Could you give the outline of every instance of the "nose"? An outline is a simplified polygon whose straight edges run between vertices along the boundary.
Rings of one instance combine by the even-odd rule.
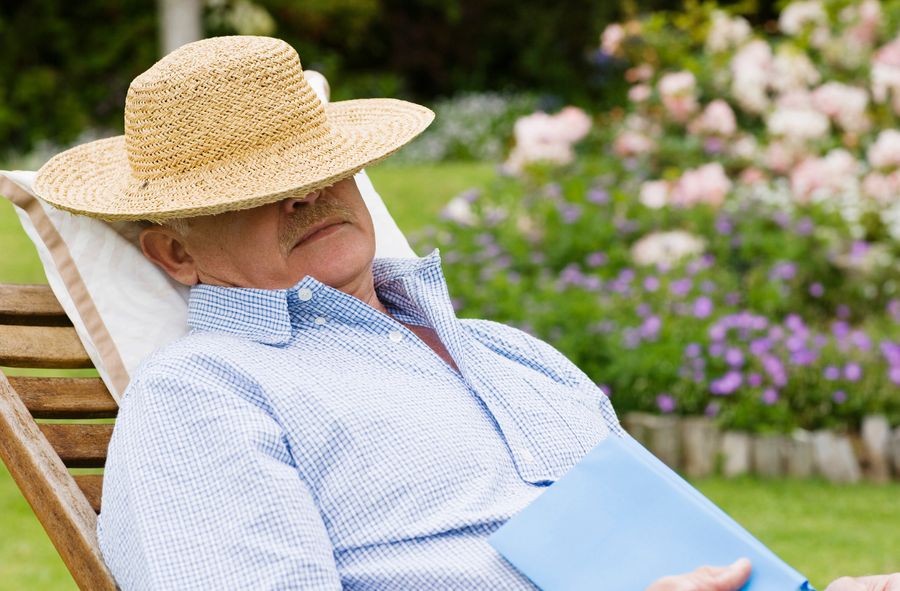
[[[314,191],[301,198],[295,197],[291,197],[284,199],[281,204],[285,214],[292,214],[298,211],[302,207],[313,204],[318,198],[321,193],[321,189],[317,191]]]

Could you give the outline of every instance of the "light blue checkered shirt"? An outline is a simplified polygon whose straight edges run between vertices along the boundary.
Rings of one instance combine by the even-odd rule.
[[[290,290],[263,290],[200,285],[191,290],[189,316],[191,333],[145,361],[124,396],[109,452],[98,531],[103,556],[122,589],[468,589],[533,589],[532,585],[487,544],[487,537],[587,453],[610,430],[622,433],[608,400],[586,375],[549,345],[513,328],[485,320],[459,320],[453,312],[437,251],[422,259],[378,259],[373,263],[377,295],[392,315],[404,323],[433,328],[460,369],[459,374],[404,325],[347,294],[306,277]]]

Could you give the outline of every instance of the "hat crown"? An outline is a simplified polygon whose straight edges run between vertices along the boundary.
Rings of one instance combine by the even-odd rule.
[[[166,56],[132,82],[126,98],[125,117],[125,135],[128,161],[135,178],[149,180],[174,176],[215,163],[244,158],[264,148],[270,150],[283,142],[324,137],[330,132],[322,103],[304,77],[298,54],[289,44],[275,38],[246,36],[211,38],[185,45]]]

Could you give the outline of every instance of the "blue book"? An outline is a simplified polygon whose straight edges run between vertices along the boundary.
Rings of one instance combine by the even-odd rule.
[[[726,566],[741,557],[750,558],[753,569],[751,577],[743,589],[747,591],[812,591],[807,579],[783,561],[725,513],[633,439],[610,434],[566,474],[489,538],[489,543],[543,591],[641,591],[663,576],[686,573],[705,565]]]

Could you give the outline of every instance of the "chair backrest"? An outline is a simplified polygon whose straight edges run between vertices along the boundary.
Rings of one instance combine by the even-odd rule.
[[[0,456],[35,513],[80,588],[93,591],[117,588],[102,559],[96,537],[96,522],[100,507],[103,468],[118,406],[99,377],[8,376],[0,372]],[[75,331],[52,292],[47,286],[0,284],[0,367],[56,369],[91,368],[92,364]]]

